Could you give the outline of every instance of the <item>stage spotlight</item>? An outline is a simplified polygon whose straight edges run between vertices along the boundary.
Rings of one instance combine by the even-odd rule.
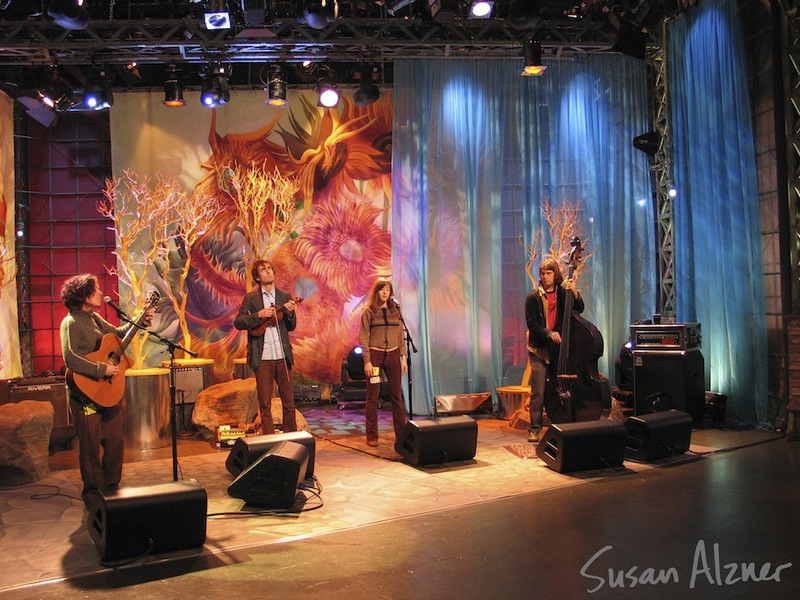
[[[633,138],[633,146],[637,149],[645,153],[650,156],[654,156],[657,152],[660,145],[660,135],[653,131],[651,131]]]
[[[646,60],[646,51],[648,39],[648,34],[641,29],[627,23],[622,23],[619,31],[617,40],[610,50],[617,52],[642,60]]]
[[[178,68],[174,64],[168,66],[165,71],[164,94],[164,99],[162,102],[165,106],[172,107],[181,107],[186,105],[183,95],[183,85]]]
[[[369,66],[363,66],[360,71],[356,71],[356,79],[360,82],[353,95],[354,103],[359,107],[367,106],[377,101],[380,97],[380,91],[375,84],[377,73],[375,67]]]
[[[286,75],[279,66],[276,66],[270,75],[267,88],[268,96],[266,103],[271,106],[280,107],[285,107],[287,104],[287,82]]]
[[[339,103],[339,94],[335,84],[328,77],[324,77],[319,80],[317,85],[318,97],[318,105],[327,108],[333,108]]]
[[[416,0],[394,0],[386,5],[386,9],[388,13],[393,17],[397,11],[413,3]]]
[[[539,26],[542,21],[540,2],[539,0],[512,0],[509,10],[508,20],[513,27],[520,30],[532,30]]]
[[[232,28],[232,19],[227,4],[226,0],[207,0],[204,12],[204,21],[207,30],[226,30]]]
[[[363,348],[360,346],[355,346],[348,354],[346,358],[346,368],[350,379],[357,380],[361,380],[365,379],[363,355]]]
[[[334,22],[338,11],[336,3],[332,0],[303,0],[297,4],[297,18],[298,22],[307,24],[308,26],[318,30],[326,29],[327,25]]]
[[[361,83],[354,93],[354,101],[357,106],[363,107],[375,103],[380,97],[380,91],[377,86],[372,83]]]
[[[102,67],[94,71],[87,80],[84,90],[83,101],[84,106],[91,109],[98,110],[109,108],[113,106],[114,100],[113,93],[105,71]]]
[[[65,29],[72,30],[83,30],[88,26],[90,19],[88,11],[84,6],[84,0],[52,0],[48,3],[47,14],[53,19],[55,23]]]
[[[529,37],[525,42],[523,47],[523,51],[525,62],[525,66],[521,74],[524,76],[541,76],[545,71],[547,67],[542,63],[542,51],[540,43]]]
[[[472,0],[469,12],[468,17],[472,19],[486,19],[491,18],[494,6],[494,2],[485,0]]]
[[[216,108],[225,105],[230,99],[230,90],[225,67],[216,63],[212,63],[209,67],[201,92],[201,103],[205,106],[211,108]]]
[[[66,112],[73,106],[73,90],[64,82],[60,80],[55,80],[45,88],[37,92],[42,103],[56,112]]]

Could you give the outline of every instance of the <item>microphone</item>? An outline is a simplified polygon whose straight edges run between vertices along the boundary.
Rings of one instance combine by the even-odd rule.
[[[105,296],[102,301],[109,306],[114,309],[118,316],[126,316],[125,311],[115,303],[113,301],[109,296]]]
[[[395,305],[399,308],[400,306],[400,304],[396,297],[393,297],[391,298]]]

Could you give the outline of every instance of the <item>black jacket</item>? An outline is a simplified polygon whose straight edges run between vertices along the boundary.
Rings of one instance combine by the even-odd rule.
[[[261,286],[246,294],[234,322],[235,328],[239,330],[248,330],[248,338],[247,355],[249,367],[254,370],[258,367],[264,347],[264,335],[254,336],[249,331],[262,323],[257,314],[264,307]],[[286,312],[278,323],[279,332],[285,357],[289,368],[293,367],[293,355],[288,333],[296,328],[296,312],[290,313]],[[289,293],[275,287],[275,301],[278,308],[292,299]]]

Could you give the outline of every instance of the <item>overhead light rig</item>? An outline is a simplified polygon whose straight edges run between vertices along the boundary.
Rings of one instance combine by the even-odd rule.
[[[125,64],[135,60],[140,64],[204,63],[209,51],[224,53],[227,62],[300,62],[304,60],[324,60],[328,62],[357,62],[366,47],[374,58],[381,61],[409,58],[518,58],[526,35],[505,19],[465,19],[433,24],[421,18],[339,18],[320,31],[295,19],[284,19],[269,26],[244,29],[235,33],[230,30],[207,30],[202,19],[122,21],[90,21],[86,29],[70,32],[46,20],[0,21],[0,66],[42,64],[89,64],[92,56],[105,64]],[[557,57],[607,51],[617,39],[614,28],[602,22],[575,21],[564,19],[543,21],[536,34],[547,54]]]
[[[429,9],[435,0],[337,0],[335,14],[319,13],[323,0],[178,0],[170,3],[134,0],[127,3],[99,0],[89,3],[90,20],[83,29],[67,29],[48,17],[24,13],[24,3],[11,3],[0,15],[0,83],[13,82],[14,88],[25,89],[41,72],[50,69],[86,69],[96,62],[105,66],[118,90],[153,89],[174,78],[175,67],[182,72],[181,84],[191,90],[202,82],[199,75],[212,55],[231,67],[230,88],[265,88],[259,74],[265,64],[281,65],[288,87],[310,87],[317,84],[298,67],[305,62],[327,65],[340,85],[360,85],[360,68],[365,56],[380,69],[379,85],[393,85],[393,62],[402,59],[513,59],[523,61],[523,42],[535,36],[545,60],[566,59],[612,51],[619,40],[622,24],[640,21],[641,10],[632,9],[658,0],[495,0],[490,18],[468,18],[466,9],[474,3],[467,0],[439,0],[443,8],[435,15]],[[231,29],[208,29],[203,12],[217,3],[231,10]],[[651,44],[657,44],[658,28],[649,28],[650,22],[641,25]],[[463,7],[463,16],[452,7]],[[375,95],[372,89],[364,101]]]

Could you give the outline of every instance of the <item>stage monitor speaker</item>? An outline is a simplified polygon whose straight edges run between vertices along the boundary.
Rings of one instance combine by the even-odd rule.
[[[136,558],[146,555],[202,547],[206,537],[207,497],[205,489],[195,482],[174,482],[143,487],[123,487],[113,491],[99,492],[89,504],[87,522],[87,529],[101,557],[101,562],[112,562]]]
[[[635,412],[636,416],[671,409],[675,409],[689,413],[697,424],[702,422],[705,405],[705,386],[704,361],[701,352],[697,349],[684,351],[633,351],[634,370],[634,392]],[[669,402],[663,402],[667,397]]]
[[[284,441],[277,444],[243,471],[227,489],[229,496],[245,500],[245,502],[272,508],[290,508],[294,503],[298,488],[304,479],[309,459],[308,449],[304,445],[294,442]]]
[[[413,420],[408,422],[396,440],[395,449],[409,464],[422,466],[458,461],[470,460],[475,456],[477,445],[477,422],[469,416],[453,416],[426,420]]]
[[[670,457],[685,453],[689,449],[693,422],[692,416],[685,412],[673,410],[663,412],[631,417],[626,419],[624,424],[627,434],[625,453],[626,458],[637,461],[648,462]]]
[[[569,423],[551,424],[537,446],[537,455],[550,468],[560,473],[622,466],[624,459],[626,435],[625,427],[620,422],[609,420],[600,420]]]
[[[308,449],[308,464],[304,476],[304,480],[313,477],[315,460],[315,440],[312,434],[306,431],[296,431],[258,436],[238,438],[232,447],[226,462],[226,467],[230,474],[236,477],[243,471],[279,443],[285,441],[300,443]]]
[[[472,413],[482,413],[491,414],[493,411],[492,398],[492,393],[482,393],[461,394],[449,395],[439,395],[434,398],[437,413],[445,415],[464,415]]]

